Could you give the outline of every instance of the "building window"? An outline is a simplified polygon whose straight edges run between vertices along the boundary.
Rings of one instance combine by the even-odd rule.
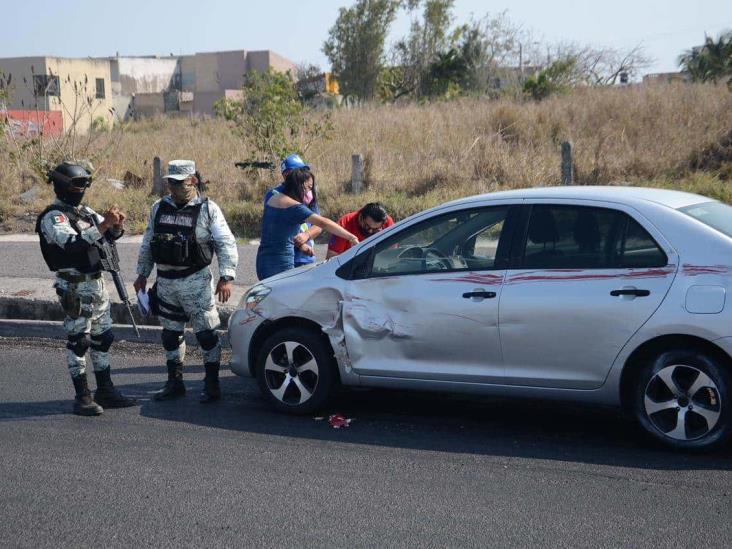
[[[49,96],[60,97],[60,92],[59,77],[54,75],[33,75],[34,94],[36,97],[43,96]]]
[[[104,79],[102,78],[96,78],[96,98],[99,99],[103,99],[105,98],[105,94]]]

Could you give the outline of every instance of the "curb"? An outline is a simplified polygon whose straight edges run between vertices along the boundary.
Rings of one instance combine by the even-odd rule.
[[[66,333],[63,327],[63,322],[14,319],[0,319],[0,337],[31,338],[60,339],[66,339]],[[139,326],[140,338],[138,339],[131,325],[121,324],[113,324],[112,328],[116,341],[124,341],[128,343],[153,344],[160,344],[162,328],[158,326]],[[186,344],[195,347],[199,346],[194,334],[191,329],[186,329],[184,333]],[[228,331],[224,330],[217,330],[223,347],[229,347]]]
[[[0,319],[24,320],[29,321],[63,321],[65,315],[57,300],[37,299],[9,296],[0,298]],[[113,323],[127,326],[129,322],[129,314],[126,306],[118,302],[111,302],[110,311]],[[153,316],[145,318],[140,316],[137,308],[133,303],[132,311],[136,322],[140,328],[144,326],[151,327],[159,327],[157,318]],[[228,321],[235,308],[231,307],[224,307],[217,305],[222,327],[228,325]]]

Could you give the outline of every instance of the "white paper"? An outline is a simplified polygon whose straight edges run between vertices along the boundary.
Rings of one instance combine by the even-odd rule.
[[[142,316],[148,316],[150,312],[150,308],[149,297],[146,292],[141,289],[137,293],[137,303],[139,311]]]

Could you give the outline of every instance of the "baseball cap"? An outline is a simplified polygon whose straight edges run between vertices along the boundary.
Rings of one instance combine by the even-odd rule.
[[[295,169],[302,168],[310,169],[310,166],[304,162],[298,154],[292,154],[288,156],[281,162],[280,167],[281,173]]]
[[[194,161],[188,160],[171,160],[167,165],[167,174],[162,177],[165,178],[174,179],[180,181],[184,180],[195,175],[196,169]]]

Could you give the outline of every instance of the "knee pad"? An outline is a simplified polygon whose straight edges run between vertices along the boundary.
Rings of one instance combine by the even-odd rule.
[[[179,348],[183,341],[183,332],[164,329],[163,328],[161,336],[162,345],[166,351],[173,351]]]
[[[90,346],[91,345],[91,341],[89,337],[86,333],[68,335],[68,340],[66,345],[68,349],[72,351],[75,355],[79,357],[83,357]]]
[[[202,349],[206,351],[213,349],[217,344],[219,340],[218,333],[214,330],[205,330],[194,333]]]
[[[91,337],[91,348],[96,351],[107,352],[111,346],[114,340],[114,335],[111,329],[109,329],[104,332],[100,334]]]

